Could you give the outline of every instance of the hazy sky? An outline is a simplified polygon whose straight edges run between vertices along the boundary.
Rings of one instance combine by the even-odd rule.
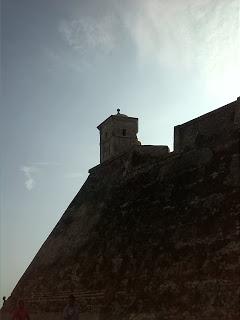
[[[50,0],[1,0],[1,107],[0,140],[1,144],[0,199],[1,219],[0,276],[0,294],[8,296],[42,244],[88,175],[88,169],[99,163],[99,138],[96,126],[120,107],[122,113],[139,118],[139,140],[144,144],[167,144],[172,148],[173,126],[184,122],[236,99],[240,94],[240,0]]]

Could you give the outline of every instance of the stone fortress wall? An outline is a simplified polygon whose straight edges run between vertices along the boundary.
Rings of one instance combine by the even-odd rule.
[[[240,98],[234,102],[206,114],[195,119],[178,126],[174,127],[174,151],[178,152],[204,146],[207,147],[215,148],[219,147],[230,140],[230,135],[233,130],[240,124],[240,120],[239,116],[240,112]]]
[[[168,146],[134,146],[131,152],[123,153],[91,169],[89,177],[43,245],[19,282],[7,302],[9,308],[19,296],[23,297],[32,312],[38,314],[60,312],[70,292],[77,297],[83,311],[91,317],[98,315],[99,319],[123,320],[140,319],[183,320],[236,320],[240,317],[240,135],[238,123],[240,103],[239,99],[233,103],[175,128],[175,152],[169,152]]]

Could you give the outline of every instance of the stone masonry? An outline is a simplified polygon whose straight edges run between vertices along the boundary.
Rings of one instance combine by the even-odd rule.
[[[145,146],[135,145],[131,150],[106,161],[92,169],[87,180],[49,236],[16,286],[6,304],[6,309],[11,309],[18,297],[24,298],[32,313],[41,314],[61,311],[69,294],[73,293],[77,298],[81,306],[82,312],[98,315],[99,319],[119,319],[123,320],[138,319],[185,320],[240,320],[240,136],[239,115],[240,101],[238,100],[215,111],[175,128],[175,151],[170,153],[167,146]]]
[[[138,118],[129,117],[125,115],[120,113],[120,109],[117,109],[117,114],[109,117],[104,121],[97,127],[99,131],[100,135],[100,163],[110,159],[124,152],[131,150],[135,145],[139,145],[140,143],[137,138],[138,126]]]

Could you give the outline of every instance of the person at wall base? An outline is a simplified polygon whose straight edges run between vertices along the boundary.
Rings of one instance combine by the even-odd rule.
[[[17,308],[13,311],[12,318],[10,319],[15,320],[30,320],[29,314],[27,310],[24,305],[24,301],[23,300],[19,300],[18,303],[18,304]]]

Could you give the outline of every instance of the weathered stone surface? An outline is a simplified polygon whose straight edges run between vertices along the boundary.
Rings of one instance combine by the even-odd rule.
[[[9,308],[19,296],[23,297],[31,310],[38,312],[58,312],[62,309],[68,295],[73,292],[79,301],[83,312],[98,313],[100,319],[120,319],[217,320],[222,319],[235,320],[240,318],[240,174],[239,156],[240,136],[235,125],[227,130],[227,138],[221,141],[224,133],[219,130],[214,144],[200,143],[196,147],[186,148],[184,152],[159,152],[151,150],[142,152],[141,146],[137,147],[130,153],[126,153],[91,170],[89,177],[56,226],[17,285],[7,303]],[[229,113],[234,113],[229,106]]]
[[[63,319],[63,315],[62,312],[58,312],[52,313],[48,312],[50,313],[43,313],[37,314],[31,313],[31,320],[61,320]],[[81,313],[80,316],[80,320],[97,320],[99,319],[99,315],[98,314],[90,313]],[[8,313],[4,313],[6,314],[0,314],[0,320],[12,320],[11,315]]]
[[[233,127],[240,128],[240,101],[239,99],[227,105],[208,113],[174,128],[174,150],[179,152],[199,147],[210,147],[213,149],[221,148],[222,145],[230,141]]]
[[[109,117],[104,121],[97,127],[100,132],[100,163],[110,159],[121,153],[132,149],[135,145],[139,145],[140,143],[137,138],[138,126],[138,118],[129,117],[120,113],[120,109],[118,109],[118,113]]]

